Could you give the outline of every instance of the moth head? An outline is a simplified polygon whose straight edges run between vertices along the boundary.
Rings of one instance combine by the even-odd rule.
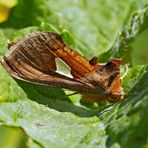
[[[120,70],[120,68],[121,60],[117,59],[114,59],[112,60],[108,63],[105,65],[106,72],[107,72],[109,76],[108,81],[108,87],[107,85],[110,95],[110,96],[108,100],[111,102],[116,102],[122,99],[122,98],[124,94],[123,88],[121,86]]]
[[[104,64],[98,64],[96,68],[96,71],[99,77],[99,79],[95,81],[100,85],[101,84],[106,90],[107,94],[108,92],[107,98],[108,101],[113,102],[119,101],[122,97],[124,93],[122,87],[121,87],[120,70],[121,60],[119,59],[113,59],[109,62]],[[106,98],[104,98],[105,99],[106,101]]]

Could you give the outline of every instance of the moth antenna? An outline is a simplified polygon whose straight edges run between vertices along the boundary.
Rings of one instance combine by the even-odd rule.
[[[125,72],[120,79],[123,80],[126,75],[127,75],[128,71],[128,65],[130,64],[125,64],[126,71]]]

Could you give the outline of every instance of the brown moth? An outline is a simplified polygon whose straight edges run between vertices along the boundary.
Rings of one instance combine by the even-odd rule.
[[[105,100],[112,102],[116,102],[120,100],[124,94],[123,90],[121,86],[120,69],[121,60],[117,59],[114,59],[107,63],[99,64],[97,59],[98,58],[94,57],[89,61],[71,49],[63,42],[59,34],[48,32],[35,32],[12,44],[9,49],[5,56],[2,58],[1,63],[11,76],[15,78],[20,80],[25,81],[32,83],[46,85],[51,85],[57,87],[69,89],[78,92],[82,94],[83,98],[90,102],[97,102]]]

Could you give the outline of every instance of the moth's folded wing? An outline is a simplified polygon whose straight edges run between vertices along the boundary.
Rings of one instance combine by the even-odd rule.
[[[17,42],[11,46],[5,56],[5,58],[9,63],[9,64],[13,66],[13,62],[18,62],[19,64],[19,61],[24,60],[26,63],[27,64],[42,72],[47,73],[51,71],[52,70],[56,70],[55,58],[57,58],[56,54],[53,52],[47,44],[47,41],[43,37],[49,34],[42,32],[36,32],[32,34],[25,37]]]
[[[51,72],[50,74],[46,74],[36,69],[31,67],[22,61],[21,60],[18,64],[17,61],[13,66],[13,67],[9,65],[9,63],[3,58],[1,58],[1,63],[5,69],[6,69],[11,76],[17,79],[31,83],[35,84],[51,86],[63,88],[70,89],[75,91],[79,91],[84,92],[90,89],[91,89],[92,86],[86,83],[84,83],[78,80],[73,79],[55,72]]]
[[[27,36],[21,40],[17,42],[11,46],[3,59],[2,63],[9,73],[14,77],[18,79],[20,79],[31,82],[40,83],[40,84],[57,86],[65,88],[69,88],[75,90],[79,90],[82,86],[84,90],[86,86],[90,88],[90,85],[83,82],[82,83],[80,78],[81,78],[86,74],[94,70],[96,68],[93,66],[91,66],[87,60],[79,55],[77,52],[72,51],[69,47],[65,45],[60,36],[54,33],[40,32],[36,32],[32,34]],[[75,80],[78,79],[80,80]]]
[[[91,65],[88,60],[83,57],[76,52],[72,50],[63,42],[61,37],[58,34],[45,32],[36,32],[29,35],[27,36],[15,44],[11,46],[5,57],[6,57],[7,61],[9,60],[9,62],[13,60],[17,61],[22,60],[23,57],[29,65],[30,65],[36,69],[43,72],[48,74],[51,70],[56,72],[57,68],[57,60],[55,59],[59,59],[66,63],[70,68],[70,72],[73,77],[78,79],[83,77],[88,73],[93,72],[91,71],[95,70],[95,66]]]
[[[73,77],[79,79],[77,78],[81,78],[83,77],[88,73],[93,72],[91,71],[95,70],[95,66],[91,64],[90,63],[88,60],[81,56],[78,52],[74,51],[67,46],[62,40],[62,39],[59,35],[54,33],[50,33],[50,34],[44,36],[45,40],[46,39],[48,47],[50,48],[50,50],[54,52],[58,58],[59,58],[65,62],[71,69],[71,73]]]

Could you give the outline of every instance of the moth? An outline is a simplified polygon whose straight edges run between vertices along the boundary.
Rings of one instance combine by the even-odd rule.
[[[28,82],[36,84],[45,85],[50,85],[56,87],[64,88],[72,90],[77,92],[81,94],[86,101],[91,102],[97,102],[107,100],[110,102],[116,102],[122,99],[122,97],[124,94],[123,88],[121,87],[120,68],[121,60],[117,59],[112,59],[110,62],[101,64],[98,63],[98,58],[94,57],[90,60],[86,59],[66,45],[62,39],[58,34],[50,32],[34,32],[20,40],[13,42],[10,46],[9,50],[1,60],[2,65],[8,72],[11,76],[17,79]]]

